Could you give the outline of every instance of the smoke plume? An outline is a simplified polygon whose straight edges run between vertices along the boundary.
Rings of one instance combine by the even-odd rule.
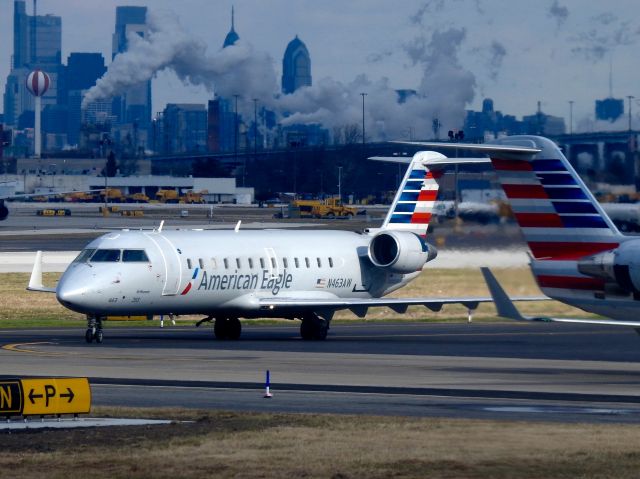
[[[172,69],[183,82],[204,86],[211,92],[215,91],[222,96],[230,96],[241,93],[252,98],[265,99],[272,96],[277,84],[273,61],[266,53],[255,51],[252,46],[241,40],[235,44],[211,55],[207,55],[206,44],[190,35],[181,27],[176,16],[170,13],[150,12],[148,16],[148,31],[145,38],[133,33],[128,36],[128,50],[116,56],[105,75],[88,91],[83,100],[83,107],[95,100],[109,98],[120,94],[129,87],[151,79],[156,72],[166,69]]]
[[[560,5],[559,0],[554,0],[549,8],[548,12],[548,16],[556,21],[558,30],[566,22],[569,16],[569,11],[567,7]]]

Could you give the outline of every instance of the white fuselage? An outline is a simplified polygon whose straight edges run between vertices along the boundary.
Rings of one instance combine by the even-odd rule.
[[[405,285],[420,273],[395,274],[374,266],[366,255],[371,236],[344,231],[289,231],[265,230],[217,231],[184,231],[125,231],[106,234],[91,242],[85,250],[108,250],[114,255],[105,261],[75,260],[61,277],[56,290],[58,300],[67,308],[89,315],[105,316],[110,315],[201,314],[209,315],[228,314],[240,317],[282,316],[282,311],[273,314],[258,305],[261,298],[274,297],[294,299],[349,298],[369,298],[382,296]],[[285,313],[293,317],[299,317],[300,310]]]

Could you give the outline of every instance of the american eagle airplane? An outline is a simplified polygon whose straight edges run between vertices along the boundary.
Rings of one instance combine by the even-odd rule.
[[[508,298],[490,272],[484,268],[483,273],[501,315],[509,318],[622,325],[640,328],[640,238],[621,234],[557,146],[549,139],[537,136],[514,136],[501,139],[492,144],[473,144],[402,142],[422,146],[470,151],[488,155],[532,254],[531,269],[540,289],[550,298],[611,319],[526,318],[507,302]],[[456,163],[464,163],[465,159],[456,159]]]
[[[123,231],[108,233],[89,243],[63,274],[55,288],[47,288],[42,285],[41,252],[37,255],[28,290],[55,292],[59,302],[68,309],[87,315],[88,326],[85,337],[87,342],[103,340],[103,321],[110,315],[201,314],[214,323],[215,337],[222,339],[238,339],[241,333],[240,318],[274,317],[301,320],[300,332],[303,339],[325,340],[334,311],[348,309],[363,318],[370,307],[385,306],[403,314],[410,305],[422,305],[434,311],[440,310],[444,304],[459,303],[472,310],[481,302],[491,302],[491,297],[388,299],[384,296],[403,287],[419,276],[425,264],[436,257],[436,248],[424,241],[439,186],[425,164],[445,160],[445,156],[434,152],[418,152],[411,160],[400,188],[381,228],[367,230],[363,234],[343,231],[324,231],[242,230],[238,227],[227,231],[185,230]]]

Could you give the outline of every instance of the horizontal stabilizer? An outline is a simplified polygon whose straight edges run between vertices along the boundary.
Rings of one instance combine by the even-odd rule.
[[[404,141],[392,141],[391,143],[410,145],[430,148],[445,149],[455,149],[463,151],[471,151],[485,153],[489,155],[493,153],[515,155],[532,156],[541,152],[541,149],[532,146],[508,145],[502,144],[498,145],[492,144],[449,143],[447,142],[426,142]]]
[[[490,159],[486,157],[474,158],[465,157],[463,158],[443,157],[445,158],[431,158],[423,160],[421,164],[430,166],[435,165],[464,164],[475,164],[490,163]],[[409,157],[403,157],[399,156],[393,157],[381,157],[378,156],[374,157],[368,157],[369,160],[399,163],[404,164],[409,164],[413,158]]]

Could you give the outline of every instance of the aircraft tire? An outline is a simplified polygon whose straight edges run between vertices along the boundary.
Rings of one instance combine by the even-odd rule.
[[[93,333],[92,329],[87,329],[85,335],[85,339],[88,344],[92,343],[93,339]]]
[[[95,334],[95,340],[97,344],[101,344],[103,341],[103,332],[102,330],[98,330]]]
[[[9,213],[9,211],[7,207],[5,205],[3,201],[0,205],[0,221],[4,220],[8,217]]]
[[[311,320],[303,319],[300,326],[300,334],[302,339],[306,341],[313,340],[314,338],[314,334],[313,321]]]
[[[238,340],[240,337],[242,328],[240,320],[237,318],[231,318],[227,320],[227,338],[231,340]]]
[[[220,340],[224,340],[228,338],[228,318],[216,318],[214,325],[214,332],[216,339]]]

